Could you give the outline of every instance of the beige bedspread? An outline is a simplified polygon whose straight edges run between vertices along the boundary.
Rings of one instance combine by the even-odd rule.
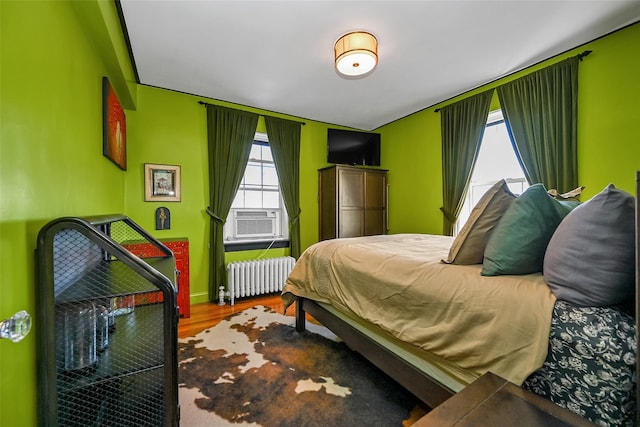
[[[397,337],[443,358],[476,378],[489,370],[519,385],[534,371],[540,367],[546,358],[552,311],[556,299],[540,274],[490,277],[480,276],[481,265],[462,266],[440,263],[446,257],[453,237],[416,234],[398,234],[322,241],[308,248],[300,257],[284,286],[283,297],[287,303],[291,303],[291,294],[331,304],[340,310],[350,312],[377,325]]]

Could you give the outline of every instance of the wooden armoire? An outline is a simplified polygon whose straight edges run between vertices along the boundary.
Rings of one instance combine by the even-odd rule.
[[[334,165],[319,170],[319,239],[324,240],[342,237],[353,237],[386,234],[387,230],[387,170],[341,165]]]

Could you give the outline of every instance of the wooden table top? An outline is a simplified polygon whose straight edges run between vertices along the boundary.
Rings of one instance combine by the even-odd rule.
[[[574,413],[553,403],[549,400],[526,390],[492,373],[487,373],[452,397],[434,409],[415,423],[413,427],[478,427],[482,426],[501,427],[562,427],[571,426],[592,427],[597,425]]]

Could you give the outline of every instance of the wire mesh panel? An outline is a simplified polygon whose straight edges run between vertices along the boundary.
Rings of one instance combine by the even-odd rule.
[[[121,245],[125,243],[132,242],[146,242],[147,240],[139,231],[131,227],[130,224],[124,221],[116,221],[108,224],[108,233],[111,237],[114,240]]]
[[[39,350],[43,355],[40,369],[45,379],[40,394],[44,399],[40,413],[40,425],[81,426],[177,426],[177,315],[175,287],[175,261],[171,252],[126,217],[116,217],[113,221],[103,218],[93,223],[80,219],[64,219],[53,222],[43,228],[38,238],[39,296],[41,328]],[[127,251],[122,244],[126,242],[151,242],[159,251],[157,257],[141,260]],[[160,293],[163,297],[152,301],[143,297],[151,292]],[[137,304],[135,300],[143,298],[144,304]],[[55,342],[55,351],[49,348]]]

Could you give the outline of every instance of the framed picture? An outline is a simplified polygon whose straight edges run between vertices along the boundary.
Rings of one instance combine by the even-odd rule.
[[[126,120],[124,111],[114,90],[107,77],[103,77],[103,154],[121,169],[127,170],[126,147]]]
[[[145,201],[181,201],[181,187],[180,166],[172,165],[148,164],[144,164],[145,188]]]

